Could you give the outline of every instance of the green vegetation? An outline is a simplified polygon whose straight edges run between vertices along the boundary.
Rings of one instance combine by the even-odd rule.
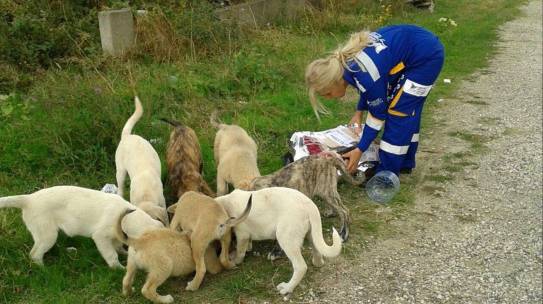
[[[292,131],[327,129],[349,120],[355,103],[324,102],[334,115],[325,116],[319,125],[310,108],[303,81],[304,68],[310,61],[323,55],[345,40],[350,32],[395,23],[416,23],[438,34],[446,48],[446,64],[425,108],[423,131],[440,127],[440,118],[432,117],[432,110],[438,98],[451,96],[461,80],[486,64],[486,59],[493,54],[497,26],[517,15],[518,0],[439,0],[434,14],[404,6],[403,1],[330,0],[323,11],[308,10],[293,23],[282,22],[265,28],[244,28],[223,25],[211,16],[212,7],[203,1],[159,1],[160,5],[145,4],[141,1],[127,1],[135,8],[148,8],[149,16],[138,19],[138,45],[128,56],[116,61],[101,55],[96,13],[102,8],[123,6],[122,1],[0,1],[0,108],[0,196],[27,193],[52,185],[69,184],[99,189],[106,183],[115,183],[114,154],[123,124],[132,112],[134,89],[142,99],[145,114],[133,131],[151,141],[159,154],[163,157],[170,129],[157,119],[161,117],[174,118],[195,129],[203,149],[206,179],[213,187],[215,174],[212,146],[215,131],[209,124],[209,114],[217,108],[223,121],[242,125],[259,144],[259,167],[264,175],[281,167],[280,157],[287,149],[286,142]],[[146,303],[139,292],[127,300],[120,293],[123,272],[109,270],[90,239],[62,237],[45,257],[45,268],[32,265],[28,256],[33,241],[22,222],[18,209],[0,210],[0,303]],[[268,299],[280,301],[274,286],[290,277],[291,267],[287,259],[269,262],[262,256],[251,256],[236,269],[214,276],[207,276],[201,290],[194,292],[183,291],[188,278],[170,279],[159,291],[173,294],[176,300],[185,303],[218,302],[242,302],[247,299]],[[361,189],[342,185],[339,190],[354,219],[350,240],[345,247],[346,259],[355,259],[367,236],[387,234],[386,223],[404,212],[417,194],[413,190],[421,177],[415,175],[402,178],[402,190],[390,205],[391,212],[381,212],[383,208],[369,202]],[[480,148],[485,141],[473,134],[452,134]],[[446,174],[428,177],[438,182],[447,182],[458,169],[452,165]],[[320,270],[310,266],[305,282],[319,279]],[[272,243],[264,242],[254,247],[264,256]],[[324,226],[327,237],[331,225],[337,225],[337,219],[325,219]],[[140,290],[144,276],[140,273],[135,284],[136,290]],[[439,21],[440,17],[453,19],[457,25]],[[451,85],[444,85],[442,78],[454,79]],[[301,285],[296,293],[304,293]]]

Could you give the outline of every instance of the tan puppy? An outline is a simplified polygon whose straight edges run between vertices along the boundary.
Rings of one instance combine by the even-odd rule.
[[[171,229],[174,230],[181,226],[182,230],[191,234],[191,244],[194,260],[196,264],[196,274],[193,280],[187,284],[186,290],[198,290],[206,271],[206,266],[204,262],[204,254],[210,244],[214,240],[220,240],[221,246],[220,262],[227,270],[235,266],[229,259],[229,248],[231,240],[231,228],[235,226],[247,218],[252,204],[250,196],[243,212],[240,213],[238,218],[230,218],[222,205],[218,204],[214,199],[199,193],[193,191],[189,191],[184,194],[177,203],[168,208],[168,212],[175,214],[171,222]]]
[[[158,229],[146,232],[140,237],[136,239],[128,238],[122,229],[121,222],[124,215],[121,215],[116,226],[117,236],[120,241],[130,246],[128,253],[126,273],[123,279],[123,293],[126,297],[131,294],[133,290],[132,286],[137,269],[145,269],[148,273],[147,277],[141,292],[148,299],[156,303],[172,303],[174,298],[170,295],[163,296],[158,294],[156,290],[166,279],[172,276],[184,276],[190,274],[196,269],[192,254],[189,235],[186,231],[181,233],[168,229]],[[213,275],[223,270],[214,249],[211,245],[205,252],[205,265]],[[123,214],[132,212],[131,209]]]
[[[259,177],[260,173],[257,164],[257,146],[255,142],[247,133],[244,129],[236,125],[228,125],[217,122],[215,111],[212,115],[211,122],[213,126],[219,129],[216,135],[214,143],[214,156],[217,167],[217,197],[228,193],[228,182],[238,189],[249,190],[251,182],[255,177]]]
[[[143,109],[139,99],[136,95],[135,100],[135,111],[132,116],[128,119],[122,131],[121,138],[115,154],[116,168],[116,176],[118,188],[118,195],[123,196],[124,184],[127,172],[130,177],[130,202],[146,212],[152,217],[161,221],[167,226],[168,220],[161,176],[161,163],[158,155],[149,142],[140,136],[131,134],[133,127],[143,114]]]
[[[169,183],[178,200],[186,191],[194,191],[201,192],[214,198],[215,194],[210,188],[203,178],[202,173],[203,164],[202,159],[200,146],[195,131],[189,127],[181,125],[179,122],[166,119],[160,119],[175,127],[170,134],[167,150],[167,160]]]

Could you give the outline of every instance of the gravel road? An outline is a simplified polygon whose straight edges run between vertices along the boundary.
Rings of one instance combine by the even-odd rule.
[[[421,134],[421,150],[417,172],[421,176],[415,202],[408,214],[390,224],[396,233],[390,238],[376,240],[362,250],[356,260],[342,260],[321,270],[322,277],[303,293],[289,301],[311,303],[542,303],[542,188],[542,1],[531,2],[522,9],[522,16],[501,28],[497,54],[490,62],[489,67],[476,73],[462,84],[455,99],[441,101],[435,114],[443,120],[439,127]],[[441,170],[445,155],[449,155],[449,162],[462,164],[462,172],[455,173],[452,180],[440,183],[424,178]],[[469,134],[472,142],[450,134]],[[464,156],[469,150],[479,149],[475,156]],[[438,152],[428,153],[431,147],[436,147]],[[433,193],[423,189],[437,189]]]

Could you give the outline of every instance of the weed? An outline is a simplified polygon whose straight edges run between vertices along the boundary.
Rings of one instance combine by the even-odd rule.
[[[423,178],[426,180],[431,181],[439,183],[444,183],[453,180],[453,177],[450,175],[442,175],[436,174],[438,175],[428,175]]]
[[[495,125],[499,124],[502,120],[501,118],[497,117],[481,117],[477,119],[478,123],[489,125]]]
[[[491,141],[496,138],[493,136],[489,136],[478,134],[473,133],[456,131],[457,132],[451,132],[447,134],[450,136],[459,138],[471,144],[471,145],[470,149],[474,152],[478,152],[483,150],[487,148],[485,144]]]
[[[518,135],[522,133],[522,131],[516,128],[506,127],[504,131],[502,132],[502,136],[507,136]]]
[[[489,105],[489,103],[481,100],[473,99],[475,100],[469,100],[463,101],[466,103],[476,105]]]

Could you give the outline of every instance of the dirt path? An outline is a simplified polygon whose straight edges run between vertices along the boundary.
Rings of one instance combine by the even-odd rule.
[[[342,261],[320,271],[324,278],[293,302],[328,303],[541,303],[542,299],[542,35],[542,2],[537,0],[523,8],[523,16],[504,25],[501,29],[498,53],[490,62],[490,66],[463,83],[457,99],[442,101],[435,114],[444,121],[433,130],[425,130],[421,136],[422,150],[431,151],[434,146],[437,153],[420,152],[418,174],[421,181],[418,186],[416,202],[409,214],[391,223],[396,232],[392,238],[377,241],[361,252],[358,261]],[[452,180],[439,182],[429,177],[456,170]]]

